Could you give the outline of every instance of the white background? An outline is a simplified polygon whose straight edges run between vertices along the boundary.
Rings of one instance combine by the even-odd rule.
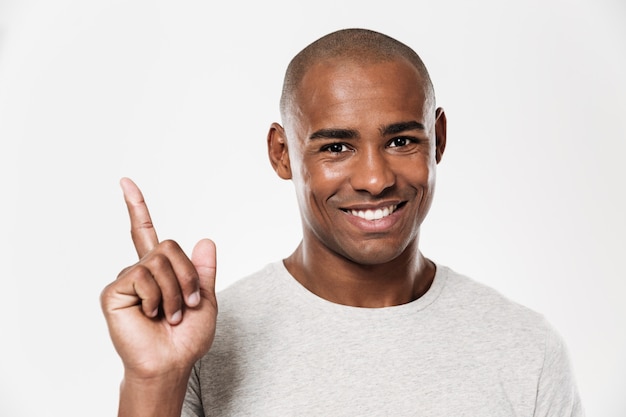
[[[219,250],[219,288],[291,252],[299,240],[299,221],[291,184],[276,178],[265,156],[265,135],[270,122],[278,120],[278,99],[284,70],[290,58],[308,43],[329,32],[344,27],[366,27],[386,33],[416,48],[430,69],[440,105],[446,109],[449,123],[447,151],[439,168],[437,196],[421,237],[424,254],[494,287],[511,298],[545,314],[566,339],[588,416],[623,417],[626,413],[626,323],[624,258],[626,229],[624,196],[626,140],[626,5],[622,0],[438,1],[285,1],[243,2],[106,0],[0,1],[0,322],[0,416],[114,416],[122,368],[109,340],[98,302],[100,290],[135,258],[118,178],[129,175],[142,187],[161,238],[175,238],[187,251],[203,236],[214,238]]]

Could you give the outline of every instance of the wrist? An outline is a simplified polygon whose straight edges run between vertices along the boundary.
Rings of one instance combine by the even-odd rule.
[[[131,416],[136,417],[144,416],[159,417],[180,416],[188,382],[191,370],[173,370],[164,374],[148,377],[142,376],[126,371],[120,387],[120,394],[119,417]]]

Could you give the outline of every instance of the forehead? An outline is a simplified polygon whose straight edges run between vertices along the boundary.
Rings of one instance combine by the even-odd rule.
[[[294,95],[292,113],[302,122],[318,125],[331,124],[340,124],[344,125],[378,120],[382,123],[392,123],[396,121],[390,119],[425,121],[426,116],[425,112],[428,108],[424,83],[417,69],[406,60],[400,58],[395,60],[374,62],[358,62],[342,59],[327,60],[316,63],[305,73]]]

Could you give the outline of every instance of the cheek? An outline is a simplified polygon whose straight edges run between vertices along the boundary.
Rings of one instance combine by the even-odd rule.
[[[341,163],[327,163],[311,158],[310,159],[304,158],[299,166],[297,171],[294,175],[294,182],[296,182],[296,186],[302,193],[316,196],[325,199],[333,195],[349,177],[349,173]]]
[[[336,214],[333,202],[333,197],[337,195],[342,189],[342,184],[346,183],[345,174],[342,170],[338,170],[333,167],[321,165],[310,165],[305,161],[301,165],[297,173],[294,173],[293,180],[298,203],[301,215],[306,224],[315,229],[320,227],[330,221],[329,218]]]
[[[398,163],[396,166],[396,176],[399,180],[401,178],[409,184],[420,188],[434,184],[436,171],[436,165],[433,159],[426,155],[418,155],[409,163]]]
[[[312,182],[316,183],[318,187],[329,189],[337,189],[350,178],[350,170],[347,163],[329,163],[327,164],[316,164],[310,172]]]

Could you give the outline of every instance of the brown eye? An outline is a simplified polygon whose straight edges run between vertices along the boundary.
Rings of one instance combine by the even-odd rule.
[[[324,146],[321,151],[325,151],[333,153],[339,153],[347,151],[348,149],[346,145],[339,143],[335,143]]]
[[[389,142],[389,147],[400,147],[405,146],[409,143],[410,139],[405,137],[399,137],[392,139],[390,143]]]

